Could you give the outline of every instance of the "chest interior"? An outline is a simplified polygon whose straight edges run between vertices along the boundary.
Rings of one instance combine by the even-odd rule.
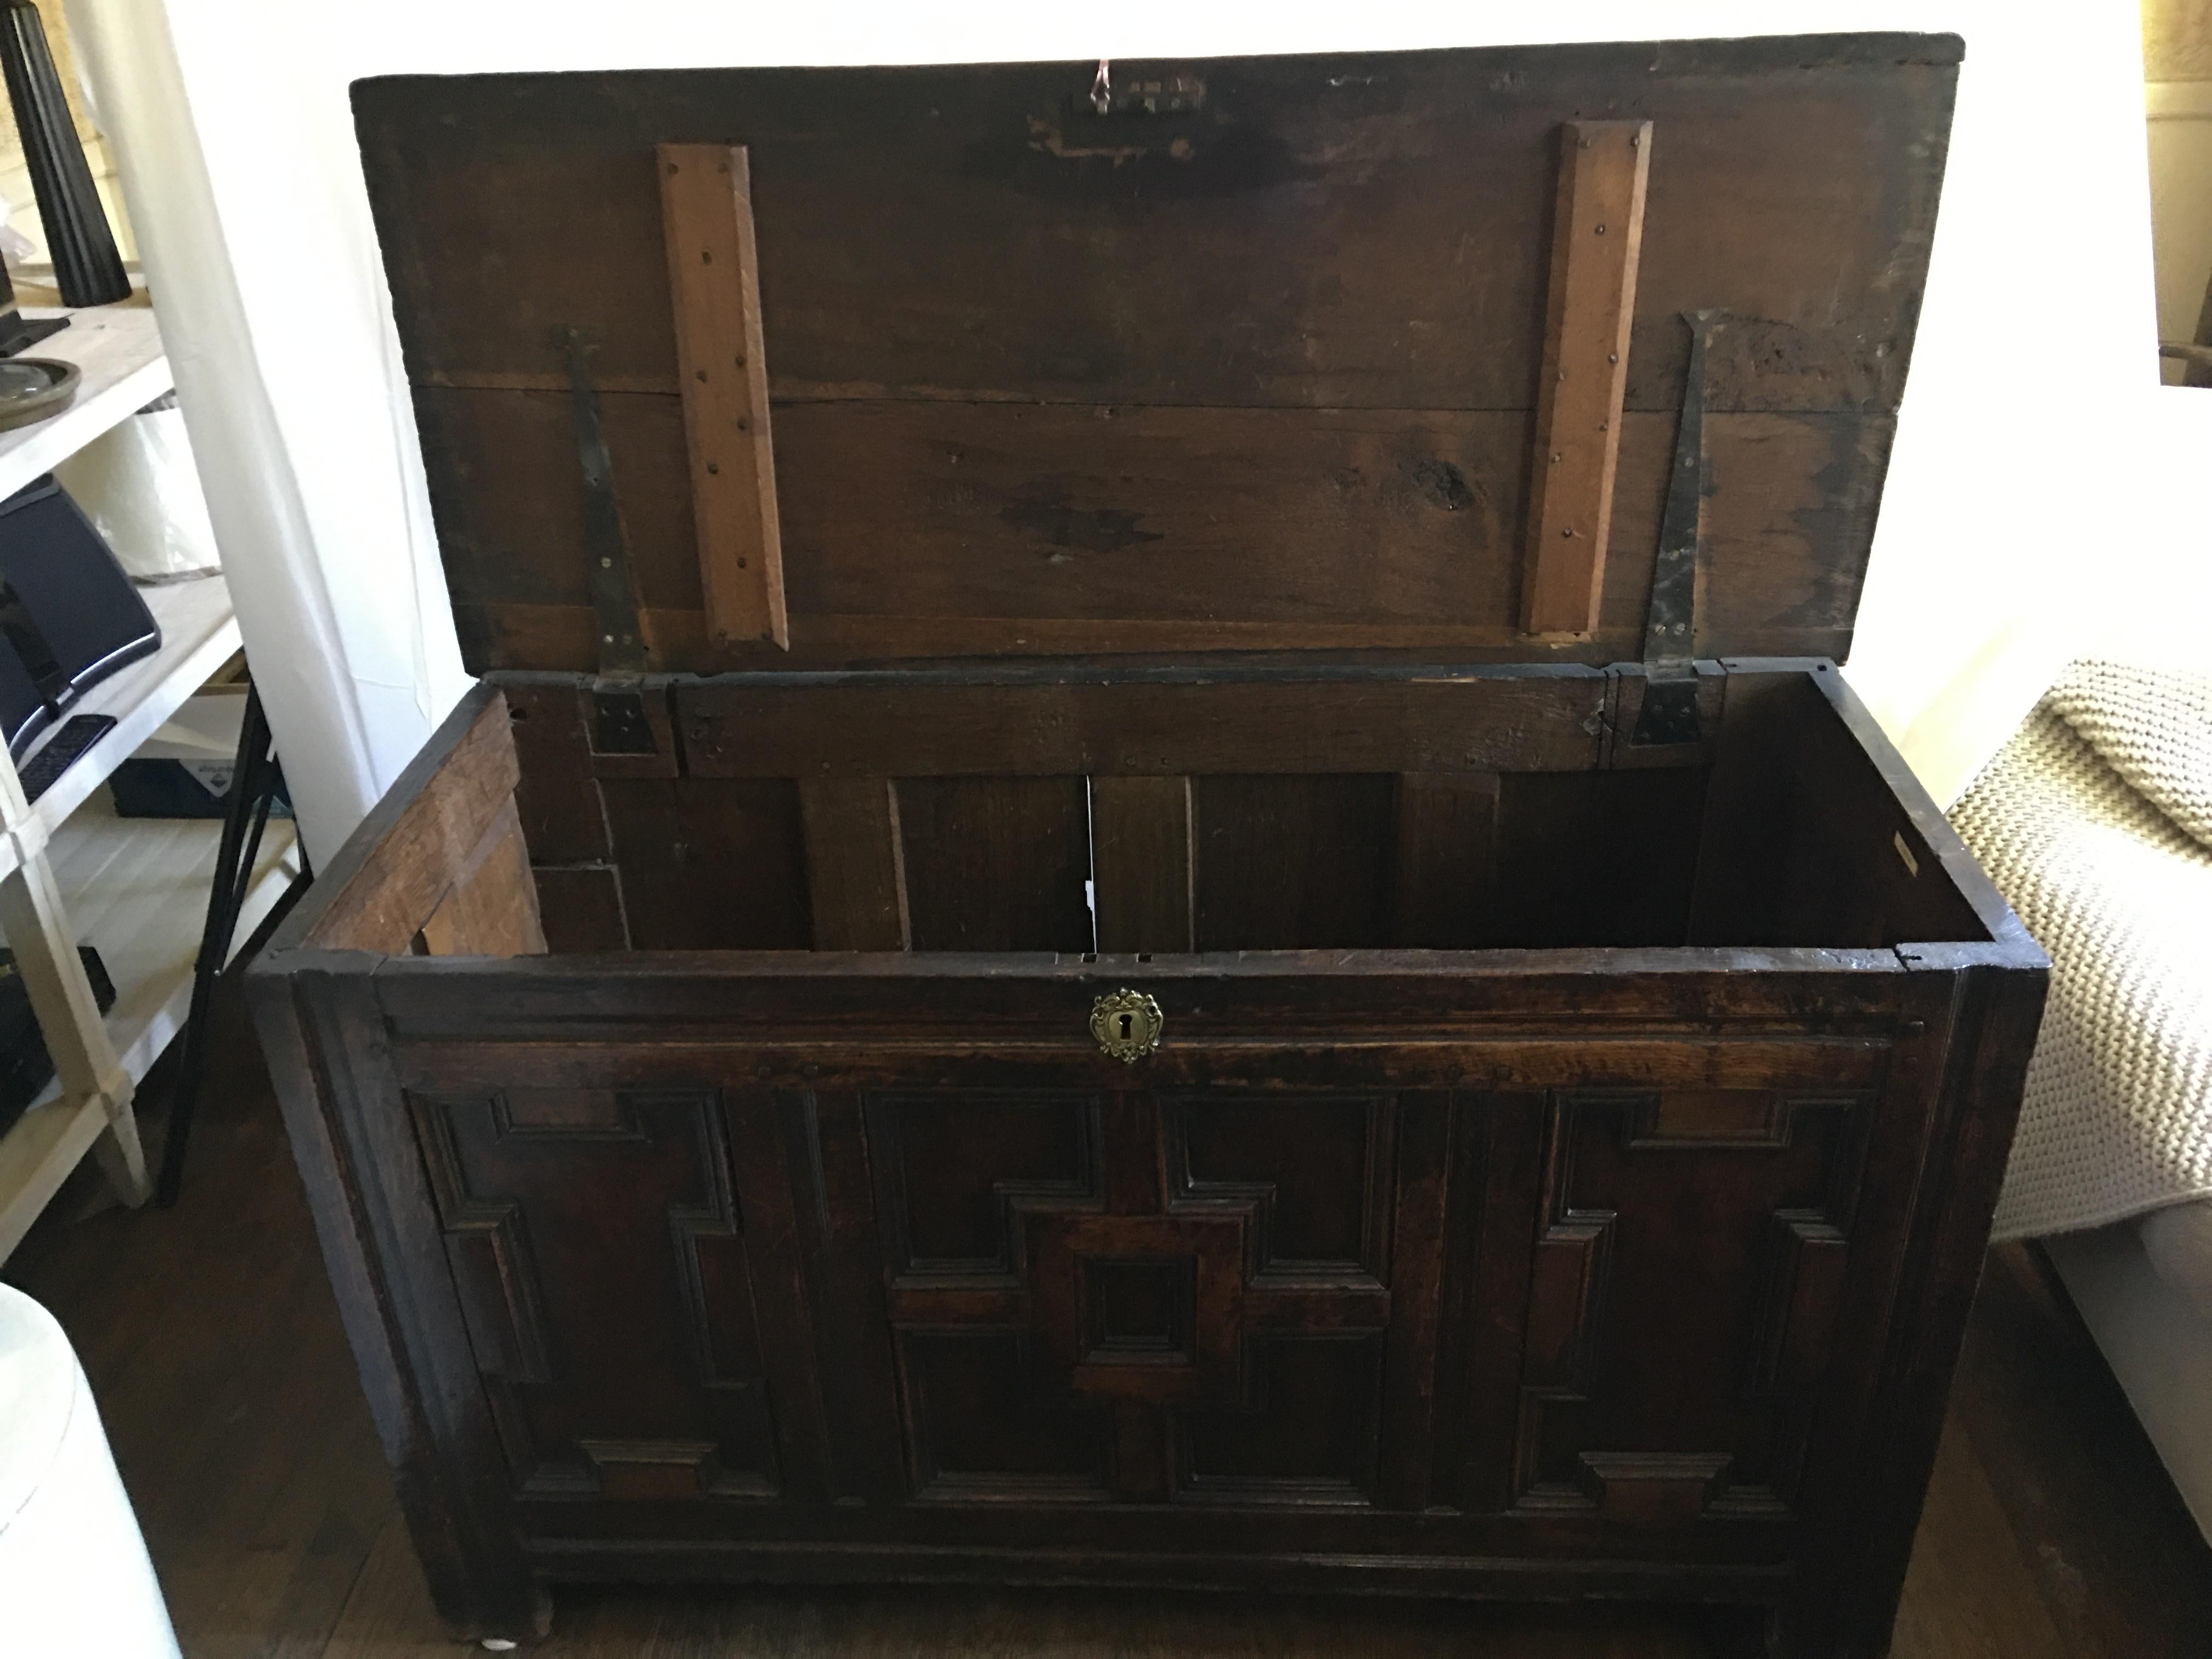
[[[587,951],[798,951],[1093,953],[1716,945],[1858,948],[1990,937],[1944,858],[1950,839],[1900,798],[1829,665],[1718,666],[1699,683],[1711,712],[1708,739],[1641,754],[1620,737],[1645,687],[1637,678],[1587,671],[1482,673],[1370,670],[1220,678],[794,677],[594,688],[566,676],[505,676],[422,799],[463,825],[424,860],[422,838],[405,839],[392,906],[335,913],[319,941],[400,953],[499,954]]]
[[[1119,952],[1782,944],[1870,946],[1984,933],[1926,842],[1893,758],[1839,686],[1911,343],[1948,131],[1956,42],[1875,36],[1152,64],[399,78],[362,83],[355,101],[457,620],[470,665],[500,686],[514,808],[496,865],[532,890],[553,951],[711,950]],[[426,926],[428,913],[381,923],[386,948],[533,950],[538,932]],[[456,881],[490,854],[470,839],[446,850]]]

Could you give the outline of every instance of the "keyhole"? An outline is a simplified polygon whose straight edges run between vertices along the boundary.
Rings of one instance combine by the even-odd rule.
[[[1126,1041],[1131,1038],[1133,1031],[1133,1015],[1125,1012],[1119,1015],[1120,1036],[1122,1040]]]

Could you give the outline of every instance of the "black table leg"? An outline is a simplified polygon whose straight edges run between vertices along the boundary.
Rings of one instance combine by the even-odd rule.
[[[172,1100],[155,1202],[166,1208],[177,1198],[198,1090],[206,1065],[209,1007],[216,981],[227,962],[236,927],[251,888],[260,843],[281,784],[281,769],[272,753],[270,733],[256,687],[249,689],[205,924],[196,962],[191,1000],[183,1035],[184,1047]],[[310,880],[304,846],[301,849],[301,873],[294,884],[296,892]]]

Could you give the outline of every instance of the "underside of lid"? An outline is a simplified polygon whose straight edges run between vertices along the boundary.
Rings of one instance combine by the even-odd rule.
[[[701,672],[970,659],[1334,653],[1602,663],[1650,656],[1654,568],[1666,532],[1693,550],[1678,656],[1845,655],[1911,350],[1944,158],[1960,46],[1954,37],[1852,36],[1204,61],[389,78],[360,83],[355,103],[456,615],[471,667]],[[1686,400],[1701,419],[1693,489],[1669,492]],[[1691,375],[1693,313],[1707,318],[1701,373]]]

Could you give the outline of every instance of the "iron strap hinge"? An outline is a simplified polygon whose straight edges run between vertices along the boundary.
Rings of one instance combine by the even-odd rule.
[[[597,395],[589,378],[589,358],[597,343],[586,331],[568,326],[556,331],[566,357],[582,485],[582,534],[594,620],[599,670],[602,678],[629,678],[643,673],[651,664],[643,629]]]
[[[1681,313],[1691,331],[1691,346],[1648,608],[1644,653],[1644,692],[1630,742],[1638,746],[1696,743],[1703,738],[1695,658],[1698,631],[1696,609],[1706,466],[1703,438],[1708,335],[1720,314],[1708,310]]]

